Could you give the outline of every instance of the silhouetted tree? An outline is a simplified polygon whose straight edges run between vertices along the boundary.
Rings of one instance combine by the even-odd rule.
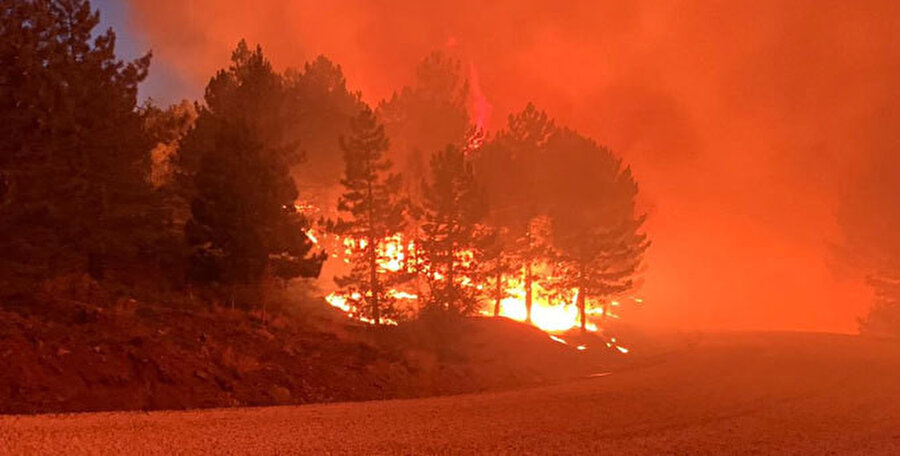
[[[139,260],[144,236],[155,228],[156,214],[151,210],[153,195],[146,179],[149,167],[149,144],[141,129],[141,118],[136,109],[137,86],[146,77],[150,54],[126,64],[115,57],[115,34],[110,30],[94,35],[99,16],[86,0],[0,0],[0,179],[3,189],[0,204],[0,248],[4,271],[27,276],[86,271],[101,279],[109,269],[125,268]],[[1,286],[10,291],[10,282]]]
[[[476,159],[479,180],[485,187],[491,201],[491,221],[507,232],[502,256],[511,270],[522,270],[525,288],[526,319],[530,322],[535,278],[534,271],[535,262],[545,256],[546,248],[541,239],[536,238],[532,228],[534,220],[544,212],[545,208],[541,206],[539,177],[548,161],[555,159],[546,152],[547,141],[556,130],[553,120],[529,102],[523,111],[509,116],[506,128],[497,133],[495,137],[477,152]]]
[[[506,289],[507,284],[506,275],[509,270],[509,263],[505,253],[507,239],[505,230],[498,225],[491,223],[490,218],[486,226],[486,232],[480,260],[480,276],[484,279],[485,293],[493,302],[493,316],[499,316],[501,309],[502,300],[508,296]]]
[[[306,63],[302,71],[288,69],[285,73],[285,88],[291,125],[290,134],[299,144],[304,153],[303,163],[293,163],[291,170],[303,198],[319,209],[335,207],[341,189],[334,185],[341,177],[344,170],[343,152],[340,146],[340,137],[349,135],[351,120],[364,108],[359,93],[348,90],[341,67],[321,55],[314,60]]]
[[[377,113],[384,123],[388,135],[392,141],[392,155],[396,163],[409,175],[425,175],[428,171],[428,158],[430,151],[440,150],[448,144],[463,147],[471,127],[466,104],[469,94],[468,82],[462,72],[460,62],[447,56],[443,52],[437,51],[427,56],[417,67],[415,83],[393,94],[391,98],[378,106]],[[417,198],[415,187],[407,190]]]
[[[283,279],[318,276],[325,254],[311,255],[312,243],[305,233],[308,223],[295,207],[298,194],[288,167],[300,159],[297,142],[291,139],[285,92],[281,76],[274,72],[259,47],[251,51],[243,40],[232,55],[232,66],[219,72],[208,84],[195,127],[183,141],[179,163],[191,201],[191,217],[186,226],[187,240],[191,250],[191,276],[194,281],[228,284],[255,284],[268,274]]]
[[[382,262],[386,244],[392,236],[402,233],[406,225],[407,202],[400,198],[401,176],[391,172],[392,163],[383,156],[390,146],[383,129],[368,106],[364,108],[352,121],[350,137],[342,138],[341,145],[344,152],[345,170],[341,183],[346,190],[339,200],[338,211],[350,217],[329,223],[329,230],[356,243],[351,248],[351,271],[348,275],[334,279],[351,297],[357,292],[356,306],[362,315],[380,324],[383,317],[396,318],[399,312],[395,305],[397,299],[389,292],[393,287],[408,279],[406,270],[385,270]]]
[[[480,224],[487,213],[488,208],[484,193],[476,181],[471,166],[462,149],[449,144],[445,149],[434,154],[431,161],[431,180],[423,183],[424,207],[423,239],[421,247],[425,273],[431,291],[427,305],[430,309],[468,315],[477,309],[479,263],[483,244],[484,232]]]
[[[896,196],[900,188],[900,163],[895,144],[875,145],[868,155],[868,162],[859,167],[855,174],[845,176],[847,182],[836,214],[844,238],[835,246],[838,258],[847,270],[865,277],[867,285],[872,289],[874,301],[868,314],[859,320],[859,332],[877,335],[900,335],[900,236],[896,236],[900,228],[900,207],[896,202]]]
[[[150,183],[156,188],[168,187],[175,182],[175,162],[182,140],[195,125],[198,114],[196,105],[192,101],[184,100],[177,104],[173,104],[164,110],[149,101],[142,107],[141,112],[143,119],[143,128],[151,143],[155,145],[150,152],[151,166],[149,178]]]
[[[890,272],[883,270],[871,274],[867,281],[868,285],[874,289],[875,299],[867,315],[859,320],[860,332],[877,335],[900,335],[900,280],[894,268]]]
[[[539,186],[543,191],[541,198],[552,223],[553,244],[558,254],[558,271],[554,285],[561,290],[576,289],[582,332],[586,329],[586,310],[591,301],[603,301],[605,315],[609,313],[609,299],[632,288],[634,275],[649,244],[646,235],[639,232],[645,217],[635,217],[635,199],[638,189],[629,168],[623,168],[620,160],[605,148],[571,130],[563,129],[554,134],[548,141],[547,147],[553,160],[546,164]]]

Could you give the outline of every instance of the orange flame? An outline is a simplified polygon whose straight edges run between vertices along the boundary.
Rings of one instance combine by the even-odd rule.
[[[476,128],[482,131],[487,131],[488,125],[488,121],[492,113],[493,107],[488,101],[481,88],[480,84],[479,75],[474,63],[470,62],[469,67],[469,73],[470,95],[469,106],[470,116],[473,120]]]
[[[580,327],[580,314],[577,304],[577,290],[569,290],[561,294],[546,289],[539,283],[533,283],[534,288],[531,317],[531,324],[547,333],[553,341],[567,345],[569,343],[557,334]],[[381,273],[405,270],[412,271],[413,266],[409,263],[417,245],[412,241],[406,241],[400,233],[385,239],[378,248],[378,265]],[[504,292],[505,298],[501,299],[499,311],[500,316],[523,322],[527,319],[524,281],[520,276],[508,279]],[[361,298],[358,292],[347,295],[332,291],[325,299],[332,306],[341,310],[350,317],[367,323],[374,324],[371,320],[361,316],[353,303]],[[344,263],[350,263],[349,257],[356,249],[365,249],[367,244],[364,239],[340,238],[335,237],[336,246],[340,246]],[[406,301],[409,308],[414,309],[418,303],[419,295],[411,290],[391,289],[388,293],[399,299]],[[586,310],[587,317],[620,318],[615,314],[603,308],[592,308]],[[479,313],[488,316],[493,315],[493,301],[487,298]],[[615,348],[621,353],[629,353],[628,349],[617,344],[614,337],[605,343],[610,348]],[[471,278],[462,277],[463,285],[483,289],[484,285],[475,283]],[[587,321],[584,328],[590,332],[599,332],[598,325],[592,321]],[[472,262],[473,258],[472,252],[463,252],[461,258]],[[583,344],[574,347],[577,351],[587,350],[588,346]],[[311,230],[306,234],[317,242],[319,240]],[[397,325],[395,320],[382,320],[386,325]],[[610,308],[620,306],[619,301],[610,301]],[[439,273],[433,272],[434,278],[438,280],[443,279]],[[633,298],[636,303],[643,302],[638,298]],[[570,297],[564,300],[560,295]]]

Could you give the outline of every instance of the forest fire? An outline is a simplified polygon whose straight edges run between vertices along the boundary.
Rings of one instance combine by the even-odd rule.
[[[573,297],[568,301],[563,300],[553,301],[552,296],[558,294],[545,289],[537,283],[534,287],[536,292],[531,311],[531,323],[543,331],[552,333],[563,332],[580,327],[579,309],[576,302],[577,292],[570,290],[569,294]],[[521,279],[517,278],[509,281],[510,285],[505,291],[506,297],[501,300],[499,315],[519,321],[524,322],[528,319],[526,304],[526,292],[524,283]],[[590,332],[598,332],[598,325],[591,321],[587,321],[584,328]],[[587,309],[586,314],[603,316],[603,309]],[[487,309],[480,312],[486,315],[493,315]]]
[[[190,0],[0,0],[0,456],[7,454],[567,454],[900,454],[900,206],[895,202],[900,183],[898,68],[900,1],[851,2],[453,1]]]
[[[538,300],[533,303],[531,324],[547,333],[559,333],[580,327],[577,306],[573,303],[565,303],[555,304],[548,300]],[[505,290],[511,296],[503,299],[497,316],[509,318],[521,322],[526,322],[525,289],[521,286]],[[364,322],[374,324],[373,320],[358,315],[358,307],[350,303],[361,300],[362,296],[358,293],[347,295],[336,292],[330,292],[325,299],[330,305],[347,313],[349,317],[358,319]],[[409,306],[414,307],[418,305],[418,295],[404,291],[392,289],[388,293],[397,298],[409,301]],[[479,314],[486,316],[493,316],[492,304],[486,302]],[[596,323],[590,321],[585,324],[588,332],[597,332],[599,328]],[[603,315],[603,309],[588,310],[589,315]],[[382,319],[382,324],[397,325],[396,321],[389,319]]]
[[[486,295],[480,299],[481,305],[477,311],[479,315],[502,317],[530,324],[547,333],[551,340],[568,346],[568,341],[559,336],[563,333],[579,328],[581,324],[579,313],[577,289],[561,291],[544,288],[540,281],[533,283],[533,297],[530,322],[528,318],[525,282],[522,277],[522,270],[514,276],[505,279],[499,306]],[[378,243],[376,250],[379,275],[401,272],[413,274],[422,266],[417,263],[416,241],[405,240],[403,234],[395,234]],[[342,264],[349,265],[353,254],[368,247],[366,239],[343,238],[337,235],[319,234],[310,231],[306,234],[318,244],[324,239],[327,244],[324,248],[333,250],[332,258],[340,259]],[[326,302],[345,313],[350,318],[373,325],[377,323],[374,319],[365,316],[361,310],[365,300],[360,292],[331,291],[325,298]],[[421,292],[417,281],[406,283],[406,288],[390,288],[385,295],[399,301],[404,315],[411,315],[424,304],[420,300]],[[585,331],[592,333],[602,332],[594,319],[621,318],[609,309],[620,306],[619,301],[611,300],[608,306],[585,309],[585,314],[589,318],[585,325]],[[480,283],[469,277],[464,277],[460,280],[467,286],[483,292],[492,286],[487,283]],[[606,348],[616,349],[623,354],[630,352],[612,337],[605,341]],[[398,325],[398,320],[382,317],[379,323],[387,325]],[[538,275],[549,274],[550,268],[536,268]],[[439,281],[446,280],[439,272],[430,275]],[[471,262],[472,252],[464,252],[461,256]],[[582,344],[572,347],[580,351],[587,350],[587,346]],[[643,302],[640,298],[631,298],[637,303]]]

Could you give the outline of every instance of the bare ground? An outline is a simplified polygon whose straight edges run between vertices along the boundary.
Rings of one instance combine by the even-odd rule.
[[[622,358],[613,350],[580,352],[550,340],[546,334],[534,328],[505,319],[464,319],[448,322],[413,322],[400,327],[373,328],[353,322],[323,303],[307,305],[308,313],[268,318],[264,325],[257,315],[223,309],[186,309],[129,304],[98,307],[78,302],[46,298],[27,308],[30,312],[0,311],[0,414],[22,414],[101,411],[187,409],[299,404],[417,397],[485,391],[532,385],[585,374],[596,364]]]
[[[900,454],[900,346],[898,342],[835,335],[799,333],[708,334],[676,351],[649,356],[633,353],[633,364],[612,369],[612,374],[515,391],[419,399],[241,409],[173,412],[88,414],[0,418],[0,451],[16,454],[614,454]]]

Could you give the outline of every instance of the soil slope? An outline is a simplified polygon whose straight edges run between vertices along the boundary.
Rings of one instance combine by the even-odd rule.
[[[0,311],[0,396],[0,413],[30,413],[211,408],[398,398],[480,391],[528,385],[579,375],[615,356],[607,350],[586,354],[550,340],[547,335],[531,327],[503,319],[469,319],[441,325],[418,322],[400,327],[374,328],[351,321],[321,302],[316,313],[270,319],[265,325],[253,315],[235,311],[191,311],[131,304],[100,308],[77,302],[55,302],[53,306],[30,313]]]
[[[705,336],[692,346],[647,359],[645,363],[614,369],[611,375],[516,391],[409,400],[398,400],[287,407],[176,412],[94,414],[0,418],[0,446],[15,454],[322,454],[863,454],[899,454],[900,446],[900,343],[824,334],[758,333]]]

